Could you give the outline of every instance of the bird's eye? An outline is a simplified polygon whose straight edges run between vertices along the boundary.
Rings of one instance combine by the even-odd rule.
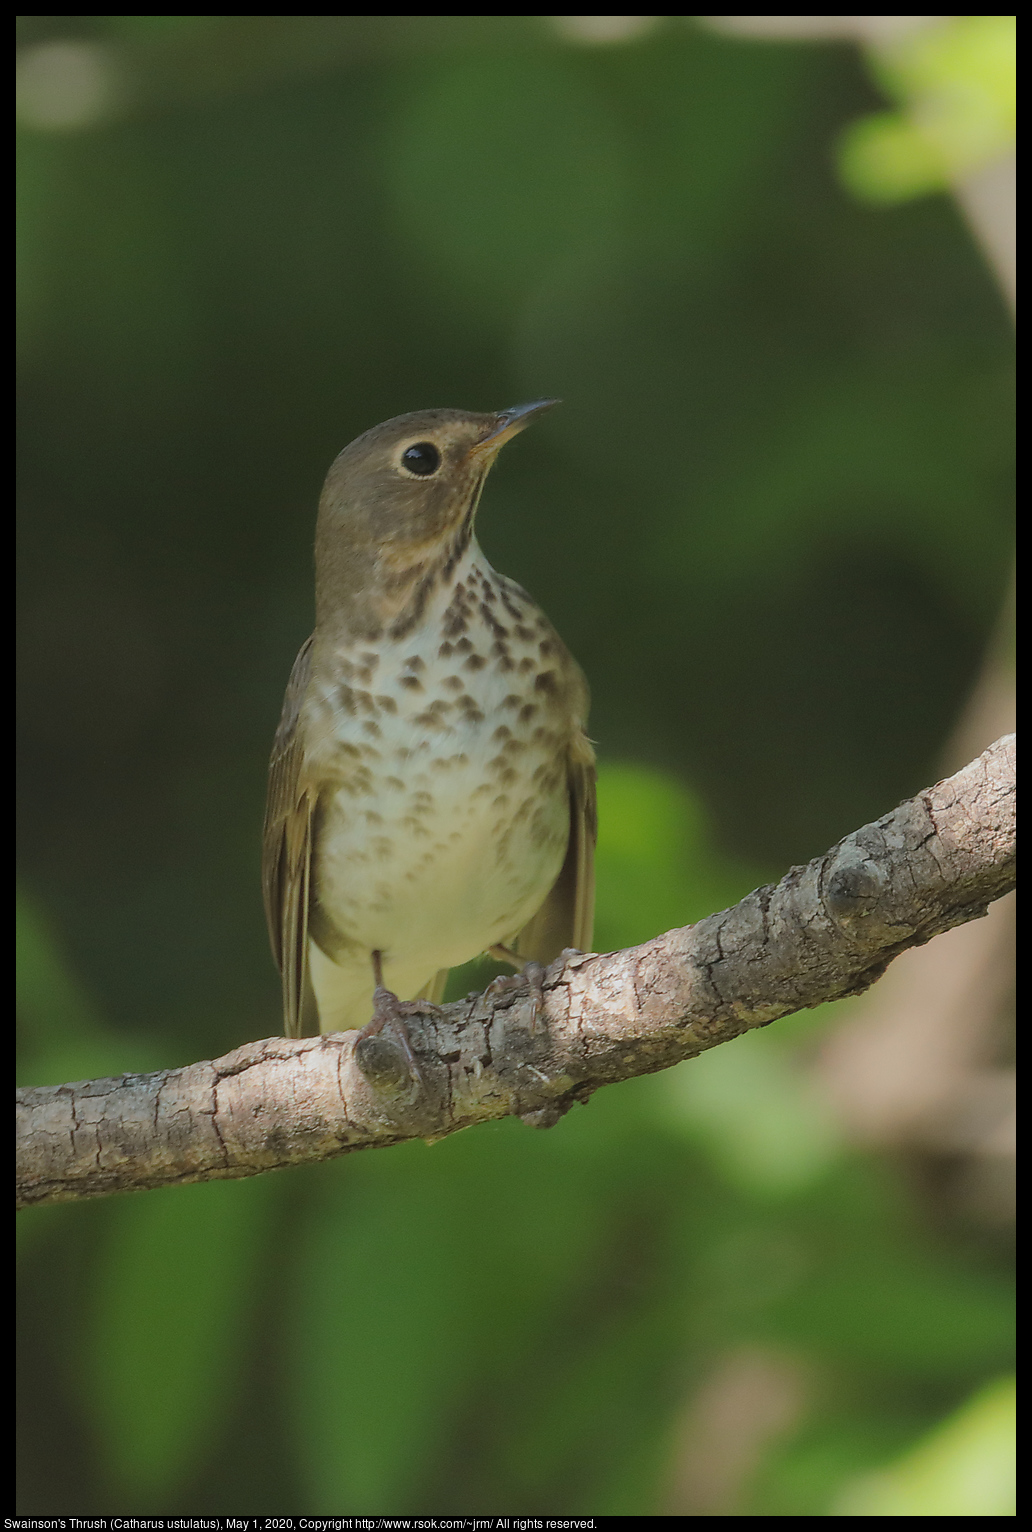
[[[429,442],[420,442],[409,447],[401,454],[401,462],[404,468],[416,475],[426,477],[436,472],[441,463],[441,455],[436,446]]]

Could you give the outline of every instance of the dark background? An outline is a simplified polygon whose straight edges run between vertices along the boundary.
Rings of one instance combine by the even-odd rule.
[[[673,19],[613,46],[583,46],[540,18],[32,17],[21,22],[24,48],[73,42],[101,82],[92,118],[22,128],[19,796],[25,1084],[184,1063],[278,1031],[278,992],[259,905],[259,844],[267,755],[292,657],[311,626],[311,534],[321,478],[340,447],[374,422],[420,406],[497,409],[546,394],[565,401],[501,456],[478,518],[487,556],[540,600],[589,674],[601,770],[598,947],[628,944],[732,901],[934,780],[996,624],[1010,567],[1012,333],[990,274],[946,194],[874,210],[838,185],[831,152],[843,127],[882,104],[854,47],[733,41]],[[826,1012],[716,1051],[749,1059],[682,1093],[682,1069],[605,1093],[546,1136],[515,1123],[264,1179],[24,1214],[22,1512],[589,1512],[662,1510],[685,1408],[728,1347],[770,1345],[804,1369],[807,1404],[743,1489],[739,1514],[823,1514],[849,1476],[892,1458],[1007,1364],[1010,1302],[999,1242],[935,1225],[897,1165],[848,1150],[799,1082],[796,1055]]]

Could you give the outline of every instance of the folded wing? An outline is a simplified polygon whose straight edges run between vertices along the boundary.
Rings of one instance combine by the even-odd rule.
[[[265,911],[273,954],[281,973],[285,1035],[300,1036],[308,1029],[305,1025],[307,978],[308,926],[312,854],[312,824],[315,808],[314,796],[303,784],[302,765],[303,750],[298,733],[299,710],[309,681],[313,639],[309,638],[298,653],[286,690],[281,718],[270,758],[267,799],[263,836],[262,877]]]

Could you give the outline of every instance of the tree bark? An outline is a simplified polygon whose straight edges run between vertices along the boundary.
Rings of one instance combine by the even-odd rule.
[[[523,975],[495,982],[485,993],[410,1018],[408,1030],[422,1079],[416,1079],[389,1030],[356,1046],[357,1032],[249,1043],[218,1060],[160,1072],[18,1091],[18,1207],[214,1178],[235,1178],[418,1137],[436,1139],[479,1122],[515,1113],[531,1126],[548,1127],[603,1085],[662,1069],[802,1008],[864,992],[899,953],[978,916],[1014,886],[1015,736],[1009,734],[960,771],[847,837],[824,855],[723,911],[630,949],[602,955],[566,953],[547,970],[539,998]]]

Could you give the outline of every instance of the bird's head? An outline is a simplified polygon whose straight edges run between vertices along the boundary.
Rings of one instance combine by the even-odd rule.
[[[495,413],[475,413],[452,409],[426,410],[403,415],[371,428],[349,444],[331,465],[321,497],[316,535],[317,613],[320,626],[338,614],[350,625],[370,630],[389,622],[408,599],[414,586],[459,557],[471,539],[475,513],[484,481],[502,445],[558,400],[539,400]]]

